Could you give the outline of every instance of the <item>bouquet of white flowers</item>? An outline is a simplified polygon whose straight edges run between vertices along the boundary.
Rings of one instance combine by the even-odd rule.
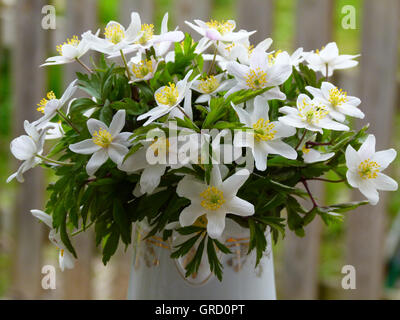
[[[333,70],[357,66],[356,56],[340,55],[334,42],[319,51],[305,53],[301,47],[291,55],[283,50],[270,51],[272,40],[268,38],[255,46],[250,45],[249,38],[254,32],[236,29],[235,20],[186,23],[201,36],[199,43],[178,30],[168,31],[168,14],[163,19],[160,34],[156,35],[152,24],[142,24],[138,13],[131,13],[131,23],[127,28],[114,21],[107,24],[104,33],[87,31],[79,38],[75,36],[56,48],[60,56],[48,58],[44,66],[76,62],[82,65],[84,73],[79,73],[60,99],[51,91],[37,106],[42,115],[37,121],[24,123],[26,134],[11,141],[11,153],[24,163],[7,181],[15,179],[22,183],[26,171],[38,165],[54,171],[56,181],[48,186],[49,198],[45,211],[32,210],[32,214],[51,227],[50,239],[60,250],[61,269],[73,267],[77,255],[71,240],[73,236],[94,226],[96,245],[101,245],[105,265],[115,252],[120,242],[127,246],[132,243],[133,224],[146,225],[146,238],[160,235],[164,242],[176,236],[181,239],[172,246],[171,259],[181,259],[194,250],[185,266],[187,277],[198,272],[201,262],[207,261],[210,270],[221,280],[222,274],[221,255],[231,253],[226,241],[232,230],[227,225],[237,225],[249,232],[249,252],[255,250],[258,263],[267,247],[266,231],[270,231],[274,241],[284,234],[285,224],[299,236],[304,235],[304,227],[319,215],[327,224],[342,219],[342,213],[367,203],[376,204],[379,199],[378,190],[396,191],[397,183],[382,172],[395,158],[396,150],[375,151],[375,137],[366,133],[368,125],[356,133],[349,128],[349,117],[363,118],[359,100],[329,82]],[[308,185],[309,180],[319,180],[323,183],[342,182],[359,189],[368,201],[322,206],[313,196]],[[79,59],[90,50],[101,52],[101,57],[89,67]],[[298,198],[310,199],[312,210],[304,210]],[[338,180],[328,180],[323,177],[327,172],[335,172]],[[85,92],[89,97],[72,99],[77,90]],[[55,139],[50,148],[45,146],[46,142]]]

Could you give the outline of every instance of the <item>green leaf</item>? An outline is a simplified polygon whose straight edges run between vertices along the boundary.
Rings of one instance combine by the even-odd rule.
[[[74,257],[77,258],[77,255],[74,248],[73,247],[68,235],[66,227],[66,222],[65,220],[61,223],[60,230],[60,237],[63,243],[71,254],[73,254]]]
[[[131,242],[131,234],[132,232],[131,227],[131,223],[122,205],[119,200],[115,199],[113,205],[113,214],[114,220],[116,223],[119,229],[119,231],[121,235],[122,241],[126,244],[130,244]]]
[[[305,233],[303,228],[304,226],[304,220],[300,215],[299,213],[303,214],[306,212],[305,211],[298,202],[295,198],[289,196],[287,200],[287,208],[286,206],[287,214],[287,220],[289,229],[295,231],[295,233],[299,236],[303,237]]]
[[[194,273],[197,273],[201,263],[204,249],[206,236],[204,236],[197,249],[195,254],[193,258],[188,264],[186,267],[186,272],[185,276],[188,277]]]
[[[177,246],[177,250],[175,251],[171,254],[171,258],[175,259],[185,256],[195,244],[199,238],[202,234],[200,231],[198,234],[194,236],[182,243]]]
[[[121,101],[119,101],[113,102],[110,106],[110,107],[116,110],[126,110],[127,114],[133,115],[134,116],[138,116],[148,111],[148,109],[147,105],[137,102],[130,98],[125,98]]]
[[[231,250],[220,242],[218,240],[214,239],[214,243],[219,250],[223,253],[226,254],[231,254],[232,252]]]
[[[106,238],[103,250],[103,255],[102,260],[104,265],[108,264],[107,263],[117,250],[120,236],[118,227],[114,222],[111,228],[111,232],[110,235]]]
[[[210,265],[210,269],[216,276],[219,281],[222,281],[222,269],[223,267],[221,263],[218,258],[214,244],[214,240],[212,238],[208,237],[207,246],[207,250],[208,260]]]

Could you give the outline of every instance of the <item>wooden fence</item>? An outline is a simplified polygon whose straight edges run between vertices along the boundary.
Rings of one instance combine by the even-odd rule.
[[[29,215],[29,208],[43,208],[44,181],[42,170],[34,170],[27,174],[26,183],[18,186],[14,211],[15,241],[13,247],[12,285],[7,298],[56,298],[79,299],[102,298],[124,298],[128,281],[130,258],[127,254],[119,253],[106,270],[100,266],[91,234],[81,236],[76,242],[80,258],[75,269],[62,274],[59,289],[50,293],[41,289],[41,267],[46,260],[40,254],[40,249],[47,240],[47,231]],[[340,73],[339,83],[352,86],[352,95],[358,95],[363,101],[362,107],[366,115],[366,121],[371,123],[371,132],[376,133],[379,146],[383,150],[391,145],[393,117],[395,111],[396,73],[398,62],[398,51],[400,2],[396,0],[363,0],[363,25],[356,24],[362,30],[361,60],[360,67],[350,73]],[[35,119],[35,105],[45,90],[45,70],[37,68],[48,54],[48,44],[53,45],[56,37],[65,37],[98,27],[97,0],[66,0],[64,23],[55,31],[44,31],[40,28],[41,8],[47,2],[43,0],[15,0],[15,36],[12,45],[14,136],[21,134],[23,119]],[[339,298],[382,298],[383,276],[383,262],[382,248],[385,238],[385,227],[387,198],[384,194],[379,205],[365,207],[358,210],[347,219],[347,253],[346,264],[355,265],[357,272],[357,290],[340,291]],[[290,299],[315,299],[320,297],[319,288],[320,243],[323,227],[321,221],[317,220],[308,227],[306,237],[300,240],[289,232],[284,242],[284,254],[278,272],[278,297]],[[302,46],[306,50],[320,48],[333,38],[334,0],[294,0],[296,4],[294,46]],[[252,40],[259,41],[273,33],[275,0],[236,0],[237,22],[241,28],[259,30]],[[195,18],[210,20],[213,4],[213,0],[175,0],[170,9],[180,29],[188,30],[183,22]],[[139,11],[145,22],[152,22],[157,4],[156,0],[120,0],[120,20],[126,24],[129,20],[129,13],[133,10]],[[67,66],[64,73],[65,84],[73,78],[75,66]],[[324,191],[318,186],[313,186],[320,200],[324,200]],[[104,287],[108,290],[108,294],[102,294]],[[342,266],[338,266],[339,273]]]

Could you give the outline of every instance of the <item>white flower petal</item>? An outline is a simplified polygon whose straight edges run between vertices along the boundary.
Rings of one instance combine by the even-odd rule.
[[[265,171],[267,168],[267,158],[268,154],[266,152],[264,148],[256,147],[256,146],[252,149],[252,153],[254,157],[255,161],[255,165],[258,171]]]
[[[217,187],[222,185],[222,180],[221,173],[219,167],[220,166],[214,165],[211,171],[210,181],[210,185],[212,186],[216,186]]]
[[[346,177],[349,184],[354,188],[358,188],[361,182],[361,180],[360,176],[357,172],[350,170],[348,170],[346,174]]]
[[[358,153],[361,159],[364,160],[369,158],[373,156],[375,152],[376,139],[374,135],[370,134],[363,143],[358,151]]]
[[[362,194],[368,199],[371,205],[376,205],[379,201],[379,195],[378,191],[374,188],[374,184],[367,181],[365,181],[365,182],[359,185],[359,189]]]
[[[111,160],[118,165],[120,165],[125,157],[129,151],[129,149],[125,146],[114,142],[110,144],[107,151],[108,151],[108,154]]]
[[[160,182],[162,175],[165,173],[166,167],[165,165],[153,165],[145,168],[141,176],[140,181],[141,192],[151,194],[158,186]]]
[[[34,141],[31,137],[24,135],[21,136],[12,140],[12,141],[10,145],[10,149],[13,155],[19,160],[27,160],[37,153],[38,150]]]
[[[71,151],[80,154],[92,154],[100,150],[101,148],[100,146],[95,144],[93,141],[93,139],[89,139],[70,145],[69,148]]]
[[[207,217],[208,221],[207,226],[207,232],[210,237],[214,239],[215,239],[219,238],[222,234],[225,228],[225,221],[226,215],[225,213],[217,212],[209,212],[211,213],[207,213]]]
[[[190,176],[185,176],[178,184],[176,191],[177,193],[180,197],[184,197],[191,200],[199,199],[200,193],[202,193],[207,187],[205,184],[197,180]]]
[[[96,119],[95,119],[92,118],[87,121],[87,126],[90,133],[93,136],[95,132],[97,132],[102,129],[109,131],[108,130],[108,126],[107,126],[102,122]]]
[[[229,213],[240,216],[250,216],[254,214],[255,210],[254,205],[249,202],[242,199],[236,196],[229,201],[225,204],[225,207],[228,213]]]
[[[372,179],[376,189],[386,191],[395,191],[398,189],[398,185],[396,181],[390,177],[382,173],[378,173],[377,177],[374,179]]]
[[[199,204],[197,203],[193,204],[193,203],[187,207],[181,211],[183,212],[180,213],[179,220],[180,224],[182,227],[191,226],[198,218],[206,213],[205,209]]]
[[[361,159],[359,155],[355,149],[350,145],[347,146],[345,155],[346,161],[346,166],[351,170],[357,170],[360,163],[361,163]]]
[[[118,110],[118,111],[114,116],[111,122],[109,129],[109,131],[112,137],[114,137],[120,133],[125,125],[126,111],[124,110]]]
[[[32,215],[41,221],[45,223],[48,227],[52,229],[53,227],[53,221],[52,216],[40,210],[35,210],[35,209],[30,211]]]
[[[149,165],[146,158],[146,148],[141,148],[131,155],[121,164],[117,167],[122,171],[124,171],[130,173],[135,172],[139,170],[141,170],[145,168]]]
[[[263,144],[265,148],[268,153],[277,154],[289,159],[293,160],[297,158],[297,153],[295,149],[281,140],[273,140],[263,143]]]
[[[86,171],[89,176],[93,176],[96,172],[108,159],[108,154],[106,150],[105,149],[101,149],[93,154],[86,166]]]
[[[396,158],[397,154],[396,150],[392,149],[390,149],[386,150],[377,152],[372,156],[371,160],[377,162],[380,166],[379,170],[381,171],[387,168],[392,161]]]
[[[243,185],[249,177],[250,173],[247,169],[243,169],[238,171],[234,174],[225,180],[222,185],[222,189],[224,196],[230,198],[236,195],[239,190]]]

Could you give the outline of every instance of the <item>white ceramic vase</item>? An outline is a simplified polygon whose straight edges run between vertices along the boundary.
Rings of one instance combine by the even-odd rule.
[[[186,257],[176,260],[170,258],[172,243],[165,242],[157,236],[142,240],[145,236],[136,230],[134,249],[134,258],[132,266],[128,292],[128,299],[137,300],[245,300],[253,299],[270,300],[276,300],[273,259],[272,255],[270,234],[267,235],[268,248],[259,265],[255,269],[255,250],[247,256],[248,244],[248,238],[239,233],[237,237],[230,237],[225,239],[225,245],[231,249],[232,254],[227,255],[221,254],[223,266],[223,278],[221,282],[209,271],[209,267],[205,253],[197,275],[185,279],[184,267],[193,255],[194,250]],[[183,239],[175,239],[178,241]]]

